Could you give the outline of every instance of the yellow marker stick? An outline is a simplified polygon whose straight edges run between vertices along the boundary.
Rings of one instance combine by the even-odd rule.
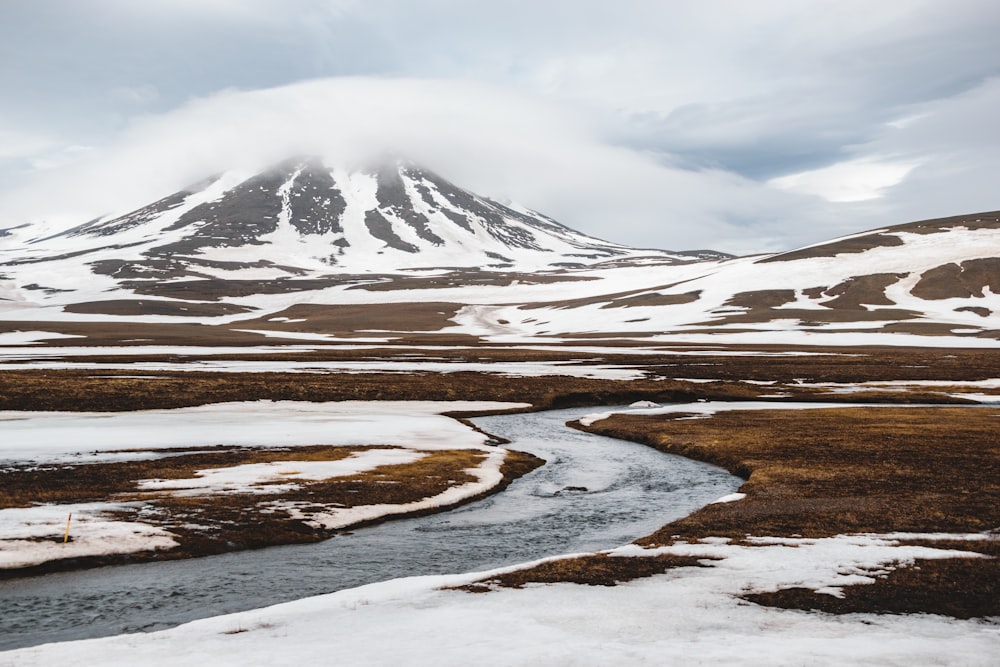
[[[63,543],[67,543],[69,538],[70,521],[71,521],[72,514],[70,513],[67,518],[66,526]]]

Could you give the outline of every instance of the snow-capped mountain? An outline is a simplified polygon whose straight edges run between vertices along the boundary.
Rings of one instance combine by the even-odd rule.
[[[279,279],[450,267],[526,270],[555,269],[644,256],[665,260],[691,261],[694,257],[660,251],[642,251],[586,236],[533,211],[516,209],[461,189],[432,172],[402,160],[391,160],[367,169],[349,170],[328,166],[316,157],[288,160],[252,177],[232,172],[218,175],[125,215],[94,220],[49,236],[35,237],[31,225],[7,230],[9,250],[0,258],[5,273],[26,274],[28,265],[37,265],[42,274],[58,273],[61,260],[72,259],[74,265],[86,265],[91,273],[121,281],[248,278]]]

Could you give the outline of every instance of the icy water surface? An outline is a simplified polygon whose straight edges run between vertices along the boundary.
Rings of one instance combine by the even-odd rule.
[[[661,453],[645,446],[580,432],[564,426],[565,422],[598,409],[590,408],[477,418],[473,421],[484,430],[511,440],[511,447],[543,457],[548,463],[496,495],[442,514],[394,521],[314,544],[277,547],[190,560],[120,566],[0,582],[0,650],[51,642],[165,628],[198,618],[245,610],[397,577],[475,571],[560,554],[604,549],[622,545],[737,489],[743,481],[716,467]]]

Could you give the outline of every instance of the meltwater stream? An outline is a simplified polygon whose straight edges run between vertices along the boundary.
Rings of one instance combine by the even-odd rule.
[[[511,447],[545,458],[547,464],[511,484],[505,491],[475,503],[437,515],[393,521],[314,544],[277,547],[190,560],[109,567],[0,582],[0,651],[49,642],[167,628],[194,619],[255,608],[403,576],[476,571],[559,554],[607,549],[626,543],[737,489],[742,481],[717,467],[661,453],[645,446],[565,428],[565,422],[591,412],[593,408],[476,418],[474,422],[484,430],[511,440]]]

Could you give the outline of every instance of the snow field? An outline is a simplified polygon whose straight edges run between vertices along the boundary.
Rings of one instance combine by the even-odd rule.
[[[305,361],[194,360],[175,362],[76,362],[71,359],[48,359],[1,363],[0,369],[14,370],[49,369],[108,370],[124,370],[166,372],[209,371],[235,373],[266,373],[271,372],[294,373],[401,373],[428,372],[441,373],[476,372],[512,377],[556,376],[618,380],[642,379],[646,372],[628,367],[604,364],[580,364],[574,361],[481,363],[460,361],[456,362],[410,361],[389,360],[381,361]],[[255,348],[246,348],[242,353],[252,353]],[[183,348],[176,348],[183,355]],[[133,351],[125,354],[137,354]]]
[[[175,495],[240,494],[271,494],[298,487],[296,480],[321,480],[334,477],[352,475],[382,466],[408,464],[425,457],[425,453],[402,449],[374,449],[356,452],[347,458],[335,461],[286,461],[249,464],[196,471],[195,478],[139,480],[138,491],[169,491]],[[277,481],[287,481],[289,484],[272,484]]]
[[[442,588],[460,586],[510,570],[398,579],[257,610],[202,620],[160,632],[39,646],[0,654],[0,665],[185,665],[208,659],[215,665],[324,665],[333,662],[355,665],[615,665],[727,664],[738,665],[875,665],[954,664],[991,667],[1000,648],[1000,629],[994,623],[926,615],[834,615],[762,607],[739,599],[742,594],[803,585],[835,595],[841,586],[870,582],[876,575],[916,559],[968,556],[959,552],[899,545],[897,539],[922,536],[845,535],[815,540],[782,539],[750,546],[733,544],[722,538],[647,550],[632,545],[608,552],[617,557],[638,557],[666,553],[704,558],[708,567],[686,567],[612,587],[553,584],[475,594]]]
[[[56,505],[47,504],[26,508],[0,508],[0,569],[10,569],[37,565],[51,560],[101,555],[122,554],[173,548],[178,545],[171,533],[163,529],[146,523],[112,519],[107,513],[126,509],[133,505],[126,503],[76,503]],[[63,543],[68,517],[70,524],[71,541]]]
[[[365,505],[348,508],[330,508],[319,512],[303,508],[293,503],[277,501],[268,505],[273,508],[287,511],[292,518],[301,519],[318,528],[332,530],[385,517],[450,506],[482,494],[497,486],[503,479],[500,468],[505,458],[505,451],[501,448],[491,448],[485,460],[478,467],[465,470],[478,479],[452,487],[437,495],[409,503],[393,505],[385,504]]]
[[[448,412],[499,410],[530,407],[530,404],[481,401],[396,401],[373,402],[357,401],[310,403],[287,401],[255,401],[213,404],[188,408],[137,411],[124,413],[0,412],[0,462],[94,462],[111,459],[116,451],[135,448],[154,449],[219,445],[269,447],[286,447],[300,445],[329,445],[334,446],[386,444],[427,451],[462,448],[483,448],[488,437],[442,414]]]

